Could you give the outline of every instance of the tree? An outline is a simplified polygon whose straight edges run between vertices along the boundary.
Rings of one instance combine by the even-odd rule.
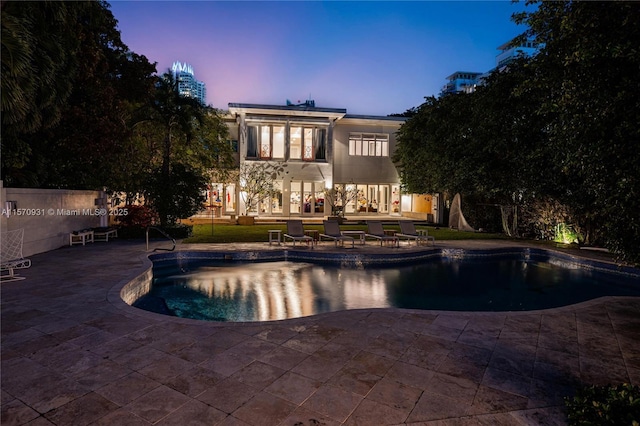
[[[287,165],[285,164],[280,164],[264,162],[246,162],[241,165],[239,173],[239,180],[241,196],[245,205],[245,215],[257,210],[258,204],[267,197],[271,197],[276,191],[275,181]]]
[[[324,190],[325,202],[330,208],[331,214],[340,217],[344,217],[345,213],[345,206],[350,203],[357,201],[359,194],[356,186],[353,182],[349,184],[336,184],[333,188]]]
[[[640,214],[640,181],[638,173],[640,166],[640,126],[640,81],[637,76],[640,65],[640,3],[634,2],[527,2],[537,6],[535,11],[515,15],[515,21],[530,26],[524,37],[533,37],[545,46],[531,63],[537,71],[536,78],[529,83],[545,90],[548,95],[540,100],[540,113],[548,117],[548,149],[552,156],[551,164],[557,174],[557,184],[554,195],[571,208],[587,241],[602,240],[624,260],[640,262]]]
[[[124,157],[121,142],[127,137],[130,127],[129,116],[150,96],[155,68],[146,58],[129,51],[116,28],[117,22],[109,10],[106,1],[80,1],[76,2],[2,2],[2,115],[3,137],[2,175],[8,185],[83,188],[95,189],[110,186],[112,177],[118,176],[118,165]]]

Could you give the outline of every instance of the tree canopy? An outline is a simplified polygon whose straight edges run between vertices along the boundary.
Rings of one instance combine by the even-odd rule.
[[[640,2],[531,2],[537,6],[535,10],[514,15],[514,20],[529,27],[518,41],[533,38],[542,46],[537,56],[512,61],[505,70],[493,72],[484,85],[471,94],[458,94],[428,99],[401,128],[395,160],[400,168],[403,185],[411,192],[460,192],[488,204],[511,205],[520,209],[530,221],[540,220],[542,205],[562,212],[563,220],[570,220],[588,243],[602,241],[625,260],[640,261],[640,199],[640,153],[640,78]],[[533,230],[539,237],[546,230]],[[531,229],[526,222],[521,227]]]
[[[172,72],[156,76],[156,67],[143,56],[130,51],[120,38],[116,20],[105,1],[79,1],[75,2],[2,2],[2,178],[7,186],[18,186],[81,189],[107,189],[113,192],[124,192],[128,202],[141,195],[156,209],[163,224],[191,215],[201,207],[202,192],[211,168],[229,168],[233,161],[233,153],[226,141],[227,129],[218,111],[200,104],[197,100],[180,96]]]

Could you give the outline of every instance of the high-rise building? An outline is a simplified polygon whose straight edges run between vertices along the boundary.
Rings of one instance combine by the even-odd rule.
[[[189,63],[174,62],[172,66],[172,70],[178,86],[178,91],[181,96],[189,97],[197,99],[204,105],[206,105],[206,91],[205,82],[197,81],[194,74],[193,68]]]
[[[493,72],[497,70],[502,71],[507,68],[510,62],[519,57],[532,57],[538,52],[541,46],[533,40],[529,40],[516,44],[509,42],[502,45],[497,48],[500,52],[496,57],[496,67],[484,73],[474,72],[466,72],[458,71],[447,77],[448,83],[441,89],[440,96],[453,93],[471,93],[475,91],[477,86],[483,85],[487,77]]]

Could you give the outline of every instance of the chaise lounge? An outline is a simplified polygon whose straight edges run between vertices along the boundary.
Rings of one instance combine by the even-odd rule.
[[[315,242],[313,237],[304,234],[304,229],[303,225],[302,220],[287,220],[287,233],[283,234],[283,242],[286,243],[286,239],[290,239],[293,243],[294,248],[296,241],[300,241],[308,243],[310,242],[312,249]]]
[[[415,225],[412,221],[407,221],[403,220],[399,221],[400,229],[400,233],[396,233],[396,237],[407,239],[408,244],[410,244],[411,240],[415,240],[417,245],[424,243],[428,244],[428,241],[432,241],[432,242],[435,247],[435,239],[433,236],[429,236],[427,230],[416,230]]]
[[[344,242],[351,242],[353,249],[355,246],[355,241],[353,237],[347,236],[342,234],[340,230],[339,223],[335,221],[324,220],[323,223],[324,229],[324,233],[318,235],[321,242],[323,237],[329,240],[333,240],[337,248],[339,243],[344,247]]]
[[[399,241],[398,237],[390,235],[385,234],[383,226],[381,221],[367,221],[367,230],[366,237],[370,237],[379,240],[381,247],[385,243],[391,243],[395,247],[399,247]]]

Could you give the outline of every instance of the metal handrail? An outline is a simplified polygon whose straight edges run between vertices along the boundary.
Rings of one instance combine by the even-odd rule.
[[[154,252],[160,250],[168,251],[172,251],[174,250],[176,246],[176,242],[174,238],[173,238],[161,229],[157,227],[155,227],[151,226],[146,228],[146,249],[148,252],[149,248],[149,232],[152,228],[158,231],[164,236],[173,242],[173,246],[171,249],[161,248],[156,248],[153,250]]]

